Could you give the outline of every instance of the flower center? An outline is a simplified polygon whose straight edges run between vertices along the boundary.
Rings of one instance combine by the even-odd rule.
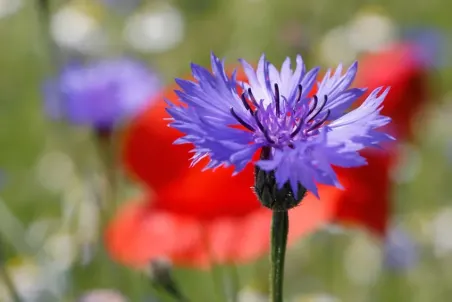
[[[255,133],[256,138],[256,142],[262,142],[272,147],[279,148],[287,146],[293,148],[294,141],[307,139],[310,136],[317,134],[320,127],[328,120],[330,113],[330,109],[323,111],[328,99],[326,95],[320,102],[316,94],[310,100],[302,98],[303,92],[302,84],[298,84],[298,91],[297,95],[293,101],[289,101],[286,97],[280,94],[278,83],[274,83],[274,100],[267,106],[263,106],[263,100],[257,102],[250,87],[246,92],[242,93],[241,98],[244,108],[250,113],[251,118],[244,119],[236,113],[231,106],[230,112],[239,123],[247,129]]]

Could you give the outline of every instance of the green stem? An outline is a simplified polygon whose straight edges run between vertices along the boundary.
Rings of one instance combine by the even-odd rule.
[[[58,47],[53,40],[50,34],[50,25],[51,13],[50,0],[37,0],[35,2],[38,14],[38,20],[40,24],[40,28],[41,34],[43,38],[42,40],[45,45],[42,45],[45,47],[47,56],[46,58],[47,60],[49,71],[52,73],[58,72],[59,68],[61,65],[61,54]]]
[[[122,268],[109,257],[103,242],[103,234],[109,222],[116,210],[117,193],[118,185],[116,174],[116,151],[114,141],[114,131],[109,129],[95,129],[94,137],[99,159],[102,165],[102,170],[106,181],[99,196],[101,196],[99,202],[101,219],[99,227],[99,231],[98,246],[99,248],[97,256],[99,260],[100,265],[99,273],[106,282],[108,286],[120,284],[122,282],[119,277]]]
[[[108,222],[108,221],[116,210],[117,202],[117,190],[118,184],[116,170],[116,147],[114,138],[114,134],[113,130],[104,131],[96,130],[95,135],[95,142],[97,146],[99,158],[103,166],[103,171],[106,178],[106,186],[103,193],[103,198],[102,203],[104,214],[105,221],[103,221],[104,224]]]
[[[270,302],[283,302],[283,290],[284,268],[285,257],[287,242],[287,238],[289,226],[289,222],[288,211],[279,211],[273,210],[271,230],[271,255],[270,262],[271,266],[270,281]]]

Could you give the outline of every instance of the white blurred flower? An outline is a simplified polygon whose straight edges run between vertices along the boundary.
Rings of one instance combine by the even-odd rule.
[[[398,215],[398,220],[409,230],[410,230],[415,237],[414,238],[419,245],[432,245],[433,238],[432,235],[432,225],[431,220],[432,222],[435,213],[423,212],[413,212],[411,213],[402,215]]]
[[[67,188],[63,193],[61,204],[62,216],[61,214],[62,225],[65,226],[74,220],[76,216],[76,211],[78,206],[86,197],[86,193],[83,188],[78,179],[77,182],[73,183],[71,187]]]
[[[91,291],[84,294],[75,302],[127,302],[128,300],[119,292],[115,290],[105,289],[98,289]]]
[[[168,5],[162,5],[162,6],[154,9],[138,13],[130,17],[124,30],[125,40],[134,48],[139,51],[144,52],[161,53],[169,50],[175,47],[183,40],[185,28],[183,17],[180,11],[173,7]]]
[[[95,250],[94,246],[98,239],[100,218],[100,202],[98,194],[103,184],[103,179],[97,175],[92,175],[83,180],[78,179],[72,186],[64,192],[62,203],[61,227],[64,229],[75,226],[73,241],[77,242],[78,246],[74,247],[80,255],[82,264],[86,264],[91,261]]]
[[[32,222],[28,229],[26,233],[26,241],[32,246],[42,246],[47,237],[51,234],[53,230],[54,230],[61,225],[58,219],[40,219]]]
[[[81,10],[74,6],[69,4],[64,6],[52,16],[51,25],[51,34],[56,43],[60,46],[69,49],[76,50],[82,53],[89,54],[95,54],[102,53],[108,44],[108,39],[97,20]]]
[[[58,221],[54,220],[39,220],[34,223],[26,231],[22,226],[12,222],[11,218],[6,214],[7,210],[4,208],[0,208],[0,213],[2,214],[1,221],[11,226],[13,231],[9,231],[10,236],[16,239],[9,240],[16,248],[20,252],[25,253],[36,252],[34,260],[22,259],[14,259],[7,264],[7,269],[23,301],[31,302],[35,302],[49,301],[51,296],[53,301],[60,301],[59,297],[62,297],[67,288],[66,283],[66,276],[61,266],[61,259],[71,255],[67,250],[61,251],[67,245],[61,240],[45,240],[48,234],[58,225]],[[0,301],[12,301],[8,291],[0,285]],[[50,253],[44,254],[49,249]],[[5,227],[0,229],[7,231]],[[44,244],[44,248],[40,247]],[[55,257],[58,253],[59,257]]]
[[[398,34],[396,25],[390,18],[383,14],[376,11],[364,11],[359,13],[348,23],[334,28],[325,34],[320,44],[319,55],[324,64],[329,65],[334,65],[339,63],[348,64],[355,60],[359,53],[371,51],[378,51],[385,48],[396,39]]]
[[[98,233],[100,204],[98,198],[99,188],[102,188],[102,180],[97,174],[91,177],[73,184],[73,186],[64,192],[62,203],[62,209],[63,213],[62,218],[62,225],[65,226],[75,221],[77,225],[76,237],[78,242],[90,242],[96,240]]]
[[[347,64],[352,62],[356,58],[357,54],[356,50],[353,48],[348,40],[348,28],[345,26],[338,26],[326,33],[320,43],[319,49],[319,53],[320,59],[324,64],[329,65],[335,65],[339,63]]]
[[[433,108],[428,113],[428,121],[429,125],[428,130],[429,135],[424,138],[428,141],[423,143],[430,144],[443,144],[445,139],[452,139],[452,129],[450,126],[450,117],[452,113],[452,91],[449,91],[442,100],[442,104]]]
[[[316,294],[311,294],[299,296],[294,298],[293,302],[338,302],[342,301],[338,298],[326,293],[318,293]]]
[[[12,282],[20,297],[23,301],[30,302],[38,302],[41,298],[45,289],[42,283],[42,279],[40,277],[39,267],[34,263],[27,260],[19,259],[18,258],[19,262],[7,265],[7,270]],[[0,301],[13,302],[13,300],[4,284],[0,283]]]
[[[451,233],[452,225],[452,209],[451,207],[440,210],[432,222],[432,226],[434,250],[436,256],[441,257],[446,255],[452,253],[452,231]]]
[[[398,144],[397,148],[399,149],[398,154],[399,154],[397,164],[391,172],[391,177],[393,181],[400,184],[404,183],[408,183],[414,179],[419,173],[421,169],[422,165],[422,159],[419,150],[413,144],[406,143],[402,144]]]
[[[52,192],[57,193],[64,191],[70,184],[75,176],[74,168],[74,164],[71,158],[66,154],[59,151],[51,151],[44,154],[39,160],[36,167],[36,176],[39,182],[43,187]]]
[[[345,226],[337,223],[328,223],[321,226],[319,230],[325,231],[327,233],[333,235],[340,235],[347,234],[349,231]]]
[[[371,51],[378,51],[386,47],[391,43],[396,40],[397,34],[397,28],[394,22],[387,16],[381,13],[371,11],[369,12],[364,12],[359,14],[349,23],[348,28],[349,42],[356,52]]]
[[[0,0],[0,19],[8,16],[15,13],[23,6],[24,2],[21,0]]]
[[[371,285],[376,279],[381,270],[382,254],[380,249],[375,241],[369,236],[364,233],[362,234],[357,234],[354,238],[352,242],[348,247],[345,254],[344,264],[346,272],[351,281],[359,285]]]
[[[11,212],[6,202],[0,198],[0,235],[4,240],[10,244],[20,253],[26,253],[30,251],[29,244],[25,241],[26,237],[26,231],[25,227],[21,221]]]
[[[268,294],[265,294],[259,291],[249,288],[245,288],[239,292],[238,299],[239,302],[268,302]]]
[[[62,268],[57,262],[52,262],[51,260],[41,264],[42,287],[46,289],[48,295],[56,297],[50,301],[62,301],[66,294],[69,287],[69,283],[67,271]],[[39,301],[49,301],[47,299]]]
[[[97,238],[100,220],[99,215],[99,207],[93,199],[85,199],[79,204],[78,209],[78,222],[77,237],[80,242],[92,242]]]
[[[50,261],[60,269],[64,271],[70,268],[74,262],[76,255],[76,245],[74,239],[74,237],[67,233],[56,233],[48,238],[44,246],[44,250],[47,256],[50,257]]]

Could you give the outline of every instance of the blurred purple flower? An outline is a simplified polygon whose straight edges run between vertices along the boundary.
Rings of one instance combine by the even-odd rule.
[[[431,28],[417,27],[409,28],[405,30],[403,35],[404,39],[416,45],[418,50],[417,54],[420,62],[428,67],[438,68],[443,67],[447,64],[446,59],[446,46],[445,35],[439,29]]]
[[[384,262],[385,266],[389,269],[400,271],[405,270],[411,268],[415,266],[418,260],[418,254],[415,242],[413,240],[407,232],[399,228],[392,228],[387,235],[384,247]]]
[[[317,79],[319,68],[307,71],[300,55],[296,57],[296,70],[292,71],[290,57],[285,60],[280,71],[262,56],[256,71],[245,60],[241,60],[244,72],[248,79],[248,83],[237,83],[235,71],[231,78],[226,74],[223,61],[212,54],[211,59],[212,72],[196,64],[190,65],[196,82],[179,79],[175,79],[181,89],[176,92],[184,106],[178,106],[168,101],[168,111],[172,117],[171,126],[186,134],[175,142],[179,144],[190,143],[195,146],[193,160],[193,165],[208,156],[211,160],[205,169],[213,169],[223,166],[234,166],[237,174],[253,160],[254,154],[259,150],[263,150],[260,160],[255,163],[261,170],[274,171],[279,190],[288,183],[296,196],[300,185],[318,196],[316,182],[341,187],[332,166],[351,167],[365,165],[366,161],[358,152],[365,147],[376,146],[383,142],[394,138],[376,129],[390,122],[390,118],[381,115],[382,104],[389,90],[381,87],[374,90],[358,108],[347,112],[351,105],[366,92],[363,88],[349,88],[355,77],[358,66],[356,62],[343,74],[342,64],[335,71],[329,70],[319,83]],[[318,86],[317,92],[313,97],[309,96],[317,82]],[[242,85],[244,93],[240,95],[236,89],[237,85]]]
[[[44,86],[45,109],[47,114],[54,119],[65,119],[74,124],[90,126],[94,128],[110,129],[124,120],[132,117],[141,111],[162,88],[162,83],[158,74],[149,69],[141,62],[128,58],[119,58],[115,59],[107,59],[86,64],[79,62],[72,62],[63,67],[59,77],[47,81]]]

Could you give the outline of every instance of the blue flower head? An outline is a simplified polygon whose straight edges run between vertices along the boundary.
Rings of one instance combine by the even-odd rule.
[[[179,79],[175,79],[180,88],[176,92],[183,105],[176,105],[168,101],[168,111],[171,116],[171,126],[186,134],[177,140],[176,144],[189,143],[194,145],[193,165],[207,156],[210,160],[205,169],[213,169],[223,166],[234,166],[236,174],[242,171],[246,165],[253,161],[254,154],[261,149],[261,158],[254,162],[257,171],[267,171],[266,177],[274,179],[277,189],[289,188],[296,197],[300,190],[308,190],[318,196],[317,182],[341,188],[332,166],[351,167],[365,165],[366,161],[358,152],[366,147],[377,146],[384,141],[393,140],[391,136],[382,132],[377,129],[391,122],[389,117],[380,115],[383,101],[390,89],[379,88],[371,92],[360,106],[350,111],[351,105],[365,94],[366,89],[350,87],[356,75],[358,64],[354,63],[343,73],[342,64],[334,71],[328,70],[322,80],[318,81],[319,67],[307,71],[301,56],[297,56],[295,70],[291,70],[291,60],[287,57],[280,70],[267,61],[264,54],[260,59],[256,70],[244,60],[239,60],[247,77],[247,82],[236,81],[236,70],[230,76],[226,75],[224,61],[211,54],[212,72],[193,63],[191,67],[195,82]],[[242,87],[243,93],[238,93],[237,86]],[[317,84],[317,93],[311,94]]]
[[[65,119],[74,124],[90,126],[95,129],[111,129],[126,119],[130,118],[139,113],[160,90],[163,85],[159,74],[149,69],[142,63],[131,58],[119,57],[121,58],[104,59],[85,64],[81,62],[70,62],[63,67],[58,77],[47,81],[44,87],[45,109],[47,114],[54,119]]]
[[[419,259],[419,252],[417,244],[414,240],[409,233],[398,227],[390,229],[389,233],[386,237],[383,251],[385,267],[390,270],[401,271],[407,270],[414,267],[418,263]]]

